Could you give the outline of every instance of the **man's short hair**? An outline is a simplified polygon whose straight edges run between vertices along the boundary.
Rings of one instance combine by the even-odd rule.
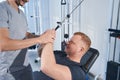
[[[74,35],[80,35],[81,36],[81,40],[86,44],[87,48],[87,50],[90,48],[91,42],[90,38],[84,33],[80,32],[75,32]]]

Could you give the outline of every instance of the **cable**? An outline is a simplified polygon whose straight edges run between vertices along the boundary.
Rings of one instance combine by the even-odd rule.
[[[62,26],[63,21],[64,23],[66,19],[70,18],[70,16],[81,4],[84,0],[83,0],[81,1],[80,2],[68,15],[67,13],[66,17],[60,22],[56,22],[58,23],[58,26],[54,29],[57,30],[60,26],[61,24]]]
[[[84,0],[82,0],[71,12],[69,15],[71,15],[81,4]]]

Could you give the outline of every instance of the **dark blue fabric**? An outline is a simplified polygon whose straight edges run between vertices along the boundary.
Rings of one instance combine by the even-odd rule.
[[[11,73],[16,72],[20,70],[22,70],[27,67],[23,65],[25,60],[25,57],[27,53],[27,48],[23,48],[25,49],[22,49],[13,62],[9,69],[9,70]]]
[[[71,72],[72,78],[72,80],[85,80],[85,76],[86,78],[85,73],[82,69],[80,63],[78,63],[74,62],[67,58],[65,53],[60,51],[54,51],[57,64],[58,63],[59,64],[68,66]],[[38,76],[36,73],[36,76],[39,77],[34,80],[38,80],[36,79],[40,80],[55,80],[51,78],[46,75],[40,71]],[[49,66],[49,65],[48,64],[48,66]]]
[[[30,65],[24,68],[24,69],[14,72],[11,73],[15,79],[16,80],[33,80],[33,78],[32,69]]]
[[[41,71],[36,71],[34,72],[33,73],[33,79],[36,80],[55,80],[46,75]]]
[[[75,62],[70,60],[70,59],[65,56],[67,56],[66,53],[59,51],[55,51],[54,54],[55,52],[56,61],[59,65],[60,64],[68,66],[71,72],[72,76],[72,80],[85,80],[85,73],[82,69],[80,63]]]

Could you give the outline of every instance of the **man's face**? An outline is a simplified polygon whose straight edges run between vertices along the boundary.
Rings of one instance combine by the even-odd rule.
[[[70,54],[73,53],[71,54],[76,53],[77,53],[82,46],[81,38],[82,37],[78,35],[74,35],[67,43],[65,50],[66,53]]]
[[[18,6],[24,6],[26,2],[30,1],[28,0],[15,0]]]

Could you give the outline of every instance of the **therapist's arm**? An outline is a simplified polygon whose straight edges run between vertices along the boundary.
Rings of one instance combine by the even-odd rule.
[[[48,30],[42,34],[40,35],[42,36],[34,38],[20,39],[13,39],[8,36],[10,35],[9,32],[8,28],[0,28],[0,49],[1,53],[3,51],[8,51],[17,50],[29,47],[36,44],[42,44],[46,43],[53,42],[52,36],[53,37],[54,36],[53,32],[55,31],[53,30]]]

